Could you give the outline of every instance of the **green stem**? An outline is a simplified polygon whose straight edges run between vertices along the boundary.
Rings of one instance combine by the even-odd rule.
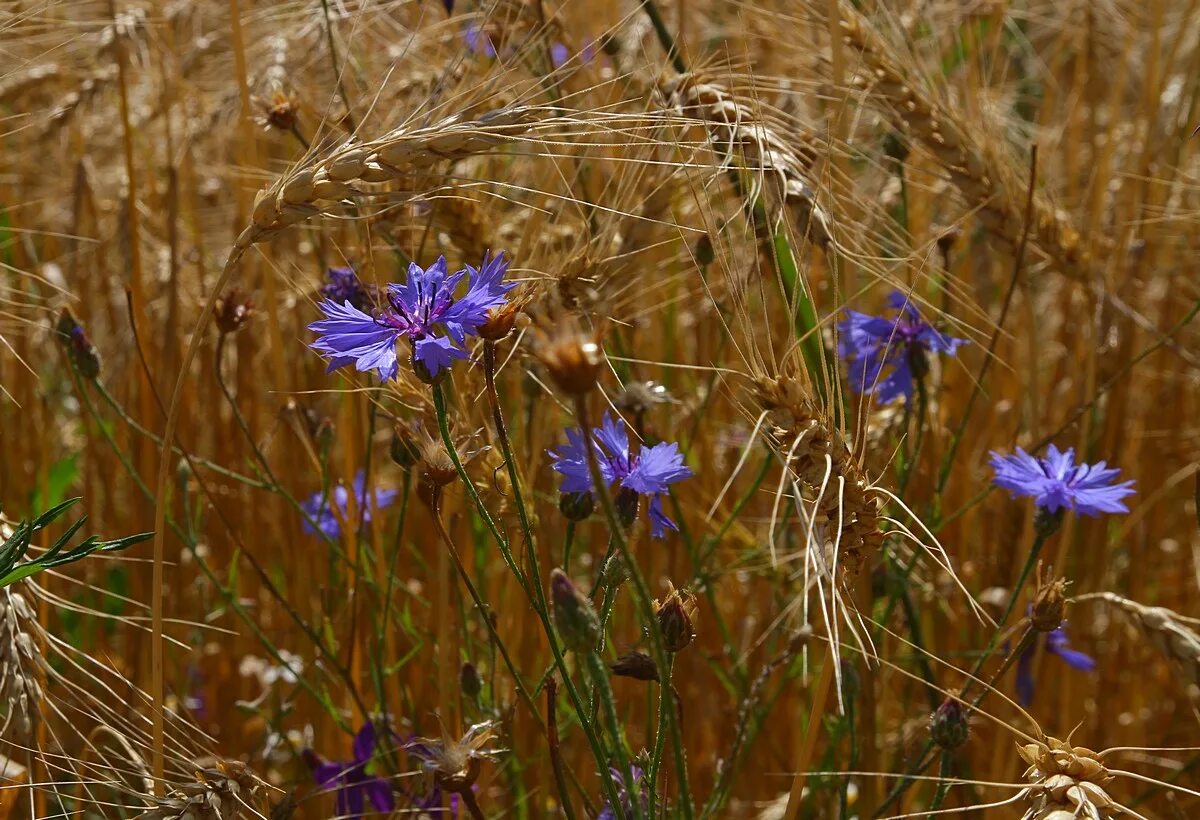
[[[638,820],[642,817],[641,807],[634,781],[631,763],[622,725],[618,715],[607,671],[597,652],[588,652],[586,656],[586,665],[603,708],[611,737],[613,752],[616,758],[619,769],[623,776],[627,795],[633,796],[629,803],[632,810],[634,820]],[[620,811],[620,803],[610,803],[616,813]]]
[[[585,451],[594,495],[598,497],[609,525],[611,538],[626,565],[634,590],[637,609],[649,635],[651,652],[657,667],[661,670],[666,669],[667,660],[661,632],[655,617],[647,584],[628,546],[611,496],[600,469],[595,447],[585,447]],[[674,710],[668,710],[668,727],[671,737],[677,772],[679,792],[679,807],[685,820],[691,820],[694,816],[681,733]],[[575,410],[581,429],[588,431],[592,430],[585,397],[577,396],[575,402]]]
[[[933,800],[928,808],[930,812],[937,811],[941,806],[949,790],[950,786],[949,779],[952,767],[952,757],[950,751],[943,751],[939,768],[939,780],[938,787]]]
[[[667,710],[674,708],[671,696],[671,683],[674,658],[674,654],[668,653],[667,666],[660,674],[659,691],[659,707],[658,724],[653,752],[650,764],[648,778],[650,793],[654,798],[657,794],[657,779],[665,743]]]
[[[688,69],[673,36],[666,26],[665,22],[654,0],[640,0],[642,8],[649,18],[658,38],[660,43],[666,52],[676,71],[681,74],[688,74]]]
[[[484,506],[462,464],[450,434],[444,394],[439,384],[432,385],[432,395],[442,440],[466,490],[499,547],[507,563],[529,595],[529,585],[535,590],[536,598],[529,596],[541,621],[565,687],[600,770],[601,784],[610,803],[617,805],[618,793],[609,772],[599,739],[584,710],[584,704],[573,682],[548,616],[548,610],[535,552],[530,539],[531,569],[534,574],[534,583],[528,585],[512,558],[508,545]],[[516,475],[511,465],[511,452],[506,436],[501,434],[502,450],[510,464],[510,479]],[[514,477],[514,495],[518,495],[517,483]],[[531,706],[537,714],[531,698]]]

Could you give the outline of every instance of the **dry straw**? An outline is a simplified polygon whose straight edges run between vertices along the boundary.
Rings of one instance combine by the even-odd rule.
[[[1075,747],[1049,736],[1044,742],[1026,744],[1018,747],[1018,754],[1030,766],[1024,774],[1032,784],[1020,794],[1029,800],[1029,806],[1022,820],[1068,820],[1081,817],[1100,819],[1123,814],[1105,789],[1114,778],[1096,753],[1084,747]]]
[[[1181,674],[1185,684],[1200,685],[1200,636],[1186,624],[1183,616],[1167,608],[1146,606],[1111,592],[1100,592],[1076,597],[1075,602],[1091,599],[1103,600],[1117,607],[1126,614],[1160,652],[1172,661]]]

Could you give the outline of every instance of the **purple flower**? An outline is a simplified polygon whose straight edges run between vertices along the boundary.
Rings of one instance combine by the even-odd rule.
[[[1058,657],[1072,668],[1085,672],[1094,671],[1096,664],[1094,659],[1082,652],[1071,648],[1063,625],[1053,631],[1045,634],[1045,645],[1047,652]],[[1035,691],[1035,682],[1033,676],[1033,663],[1036,652],[1036,642],[1032,642],[1022,653],[1017,662],[1016,687],[1019,702],[1026,707],[1032,703]]]
[[[375,288],[370,285],[364,285],[352,267],[329,268],[326,273],[327,282],[321,287],[319,292],[323,298],[337,304],[348,303],[360,311],[367,310],[376,302]]]
[[[621,805],[621,812],[620,817],[631,817],[634,813],[632,792],[637,793],[642,815],[650,815],[650,796],[647,782],[644,778],[644,771],[636,765],[631,765],[632,785],[627,785],[622,774],[618,769],[610,767],[610,773],[617,787],[618,795]],[[596,820],[617,820],[618,817],[610,803],[606,802]]]
[[[567,62],[570,57],[570,52],[567,46],[560,42],[556,42],[551,46],[550,51],[551,62],[555,68],[559,68]]]
[[[967,344],[967,340],[944,335],[923,319],[905,293],[894,289],[887,298],[887,305],[898,313],[892,318],[873,316],[847,309],[847,318],[839,323],[841,356],[851,362],[851,387],[857,392],[873,392],[878,403],[889,404],[901,397],[912,400],[914,375],[921,377],[927,369],[927,352],[954,355],[958,347]]]
[[[478,326],[486,320],[489,310],[505,302],[505,294],[516,285],[502,281],[509,265],[502,255],[485,254],[481,268],[470,267],[449,275],[445,258],[441,257],[426,270],[411,262],[406,283],[388,285],[385,307],[369,315],[349,301],[337,302],[329,298],[319,305],[327,318],[310,324],[309,329],[319,334],[319,339],[310,346],[330,359],[328,371],[352,364],[360,372],[376,371],[383,381],[395,378],[398,372],[398,362],[395,346],[402,336],[412,343],[414,364],[419,364],[431,379],[458,359],[465,359],[468,355],[462,347],[467,335],[476,335]],[[455,287],[468,276],[467,292],[459,299],[454,298]]]
[[[464,41],[471,52],[493,58],[497,57],[497,51],[490,35],[483,26],[476,22],[471,22],[466,27],[463,34]]]
[[[1044,458],[1036,458],[1018,447],[1016,455],[1005,455],[992,451],[990,464],[995,472],[993,484],[1008,490],[1014,497],[1033,496],[1037,506],[1053,514],[1065,508],[1093,517],[1102,512],[1121,513],[1129,511],[1121,499],[1135,492],[1132,488],[1133,481],[1112,483],[1119,473],[1117,468],[1106,468],[1106,463],[1102,461],[1095,465],[1075,464],[1073,448],[1062,453],[1051,443]]]
[[[648,511],[652,524],[652,535],[661,538],[667,529],[678,530],[677,525],[663,512],[661,499],[670,485],[694,474],[684,463],[676,443],[660,443],[650,447],[642,447],[636,457],[632,455],[627,434],[622,424],[605,412],[601,427],[592,430],[593,444],[605,486],[611,486],[614,482],[634,493],[650,497]],[[569,443],[558,452],[547,451],[554,460],[553,469],[565,477],[560,488],[562,493],[589,493],[593,491],[582,430],[568,427],[566,433]]]
[[[316,534],[317,530],[332,539],[338,539],[341,534],[339,516],[343,519],[349,514],[348,508],[350,492],[344,485],[340,484],[326,492],[316,492],[300,506],[307,515],[301,524],[307,534]],[[352,485],[357,509],[361,511],[363,523],[371,520],[370,505],[366,505],[365,476],[361,470],[355,477]],[[398,495],[397,491],[374,488],[375,507],[382,508],[390,505]],[[330,504],[331,499],[337,510],[336,514]],[[317,524],[315,530],[309,519]]]
[[[327,762],[310,749],[304,750],[303,756],[319,786],[326,790],[336,790],[337,816],[344,818],[363,818],[366,813],[366,804],[368,800],[378,813],[385,814],[392,812],[395,807],[395,799],[389,782],[386,778],[370,774],[369,770],[377,742],[375,725],[369,721],[357,732],[353,746],[353,760],[348,762]]]

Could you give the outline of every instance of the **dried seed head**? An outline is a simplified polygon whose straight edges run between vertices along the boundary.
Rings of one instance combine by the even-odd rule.
[[[276,90],[267,104],[262,119],[263,124],[268,128],[283,131],[291,131],[296,127],[298,119],[298,107],[292,98],[280,90]]]
[[[668,652],[677,653],[686,648],[693,640],[695,636],[693,621],[696,609],[693,597],[688,592],[681,593],[672,587],[666,598],[661,602],[655,601],[655,610],[659,628],[663,637],[664,647]]]
[[[569,650],[580,652],[589,652],[596,646],[601,634],[601,627],[599,618],[590,599],[580,591],[562,570],[556,568],[551,572],[550,587],[554,622],[565,647]]]
[[[538,355],[558,387],[570,395],[575,396],[585,395],[594,388],[603,366],[604,359],[602,349],[596,340],[579,334],[572,334],[553,341],[539,350]]]
[[[195,772],[196,781],[178,789],[165,798],[157,799],[157,808],[136,817],[136,820],[221,820],[243,816],[244,807],[253,805],[258,799],[257,795],[266,784],[242,763],[234,761],[220,761],[214,766],[200,769]]]
[[[1066,599],[1064,594],[1068,581],[1064,578],[1044,582],[1042,576],[1042,566],[1039,561],[1037,572],[1037,584],[1034,601],[1031,611],[1031,622],[1034,629],[1040,632],[1052,632],[1061,625],[1065,615]]]
[[[479,325],[477,331],[479,336],[487,341],[499,341],[510,335],[522,311],[531,299],[528,291],[516,296],[512,296],[505,302],[489,311],[483,324]]]
[[[630,413],[640,417],[655,405],[676,402],[665,386],[652,381],[634,382],[626,384],[613,400],[614,407],[618,410]]]
[[[957,700],[953,698],[946,698],[940,706],[931,715],[929,725],[930,734],[931,738],[936,745],[945,750],[957,749],[965,743],[969,735],[969,721],[965,707]]]
[[[255,312],[251,300],[236,288],[231,288],[217,301],[215,316],[215,322],[221,335],[227,335],[236,333],[246,324]]]
[[[615,676],[627,677],[643,681],[659,681],[658,667],[650,656],[642,652],[632,651],[622,656],[610,665],[610,669]]]

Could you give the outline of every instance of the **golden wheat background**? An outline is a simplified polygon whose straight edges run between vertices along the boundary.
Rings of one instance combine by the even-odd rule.
[[[444,253],[453,269],[504,249],[529,303],[514,335],[499,345],[498,383],[544,575],[561,563],[565,526],[546,449],[560,445],[573,410],[535,355],[567,320],[603,334],[605,398],[632,401],[621,386],[654,380],[674,398],[645,407],[644,432],[680,443],[695,474],[667,504],[683,531],[661,542],[639,531],[632,547],[654,595],[687,586],[698,601],[697,640],[673,665],[693,798],[717,817],[922,815],[939,787],[928,779],[883,802],[925,747],[929,714],[963,679],[994,633],[971,603],[997,619],[1034,539],[1032,507],[989,489],[988,451],[1055,442],[1138,481],[1128,515],[1068,519],[1041,556],[1083,599],[1068,610],[1072,645],[1096,658],[1096,672],[1081,674],[1041,651],[1029,717],[1015,707],[1012,670],[1001,676],[947,773],[963,779],[940,803],[954,813],[1016,796],[1028,764],[1014,745],[1045,733],[1091,749],[1138,747],[1105,761],[1133,776],[1104,787],[1114,800],[1148,818],[1200,814],[1200,645],[1186,617],[1200,615],[1200,541],[1196,505],[1200,434],[1199,138],[1200,9],[1196,0],[971,2],[883,0],[657,0],[685,74],[672,64],[642,4],[633,0],[458,0],[337,0],[140,3],[52,1],[0,3],[0,504],[11,521],[78,494],[93,530],[120,535],[154,529],[166,416],[180,379],[176,443],[161,490],[163,696],[155,702],[152,545],[40,578],[29,627],[17,603],[0,641],[25,641],[45,657],[38,718],[23,736],[6,704],[4,817],[134,817],[151,806],[155,710],[168,709],[167,793],[219,760],[242,762],[269,786],[219,816],[332,817],[334,800],[316,790],[300,749],[348,760],[353,728],[383,710],[402,739],[495,718],[505,754],[485,765],[476,793],[487,817],[558,817],[542,694],[529,710],[447,565],[431,513],[389,452],[394,423],[434,419],[428,388],[407,371],[385,388],[359,374],[326,374],[308,330],[327,268],[353,264],[365,282],[384,284]],[[845,307],[878,313],[892,287],[908,291],[925,316],[972,344],[935,364],[926,408],[880,407],[845,390],[821,356]],[[552,660],[538,619],[458,484],[448,486],[442,515],[519,671],[535,683]],[[819,559],[789,499],[795,479],[819,486],[828,452],[851,488],[831,515],[874,487],[903,498],[864,524],[856,576],[813,578]],[[477,455],[466,467],[484,503],[516,544],[520,528],[477,366],[459,366],[449,383],[451,427]],[[304,531],[296,503],[369,467],[372,484],[402,492],[361,531],[328,544]],[[600,806],[595,761],[560,697],[561,747],[577,812]],[[612,679],[633,750],[652,745],[658,695],[640,680]],[[75,371],[53,328],[66,307],[85,329],[103,364],[94,382]],[[575,533],[571,574],[591,584],[607,542],[596,517]],[[619,654],[641,641],[628,600],[616,606],[610,642]],[[825,436],[811,467],[782,467],[809,421]],[[482,701],[463,696],[445,651],[477,667],[488,692]],[[249,299],[251,320],[228,336],[200,314]],[[419,780],[401,756],[387,762],[401,791]],[[841,664],[829,687],[831,621],[840,629]],[[980,813],[1003,818],[1037,810],[1025,800]],[[785,809],[800,770],[808,792]]]

